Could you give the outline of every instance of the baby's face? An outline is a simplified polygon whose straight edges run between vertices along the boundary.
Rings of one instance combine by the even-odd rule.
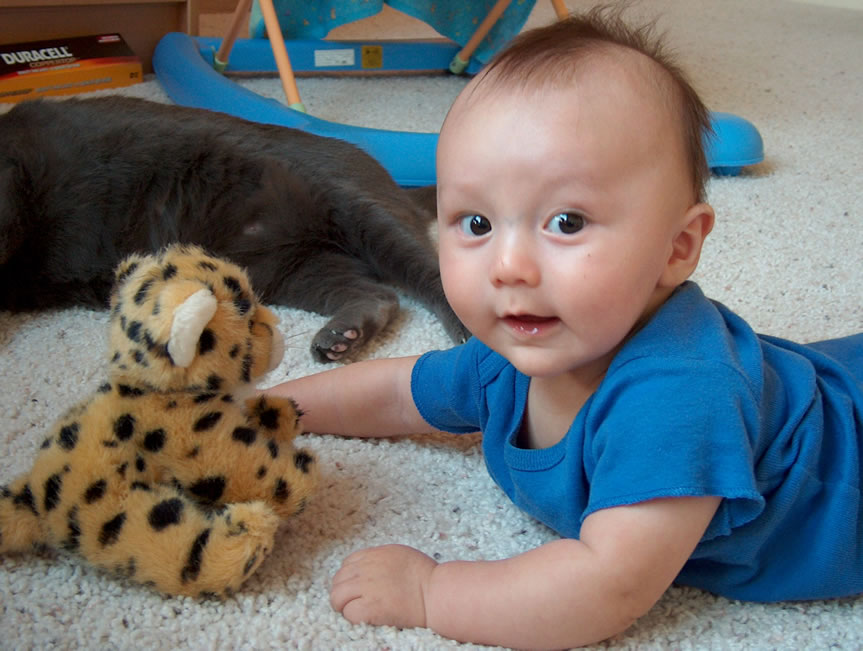
[[[477,95],[460,97],[446,121],[438,145],[438,209],[441,271],[446,294],[457,314],[474,335],[510,360],[521,371],[536,378],[566,373],[603,373],[628,333],[672,292],[662,279],[674,238],[689,207],[694,203],[679,131],[675,129],[666,104],[659,104],[655,90],[612,65],[606,70],[584,70],[573,85],[539,92],[481,87]]]

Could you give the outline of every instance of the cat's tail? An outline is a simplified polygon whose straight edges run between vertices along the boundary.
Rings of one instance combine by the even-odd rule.
[[[18,552],[29,551],[46,541],[37,510],[33,494],[28,483],[29,477],[25,475],[18,478],[7,486],[0,486],[0,553]]]

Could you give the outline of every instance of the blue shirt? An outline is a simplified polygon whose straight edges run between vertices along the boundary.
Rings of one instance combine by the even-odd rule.
[[[700,587],[731,598],[759,601],[829,598],[863,593],[863,516],[860,487],[863,417],[863,335],[805,345],[755,334],[744,321],[720,304],[707,299],[693,282],[683,284],[616,356],[597,390],[586,402],[562,440],[547,449],[521,449],[516,442],[526,403],[530,379],[474,338],[462,346],[421,356],[412,375],[412,395],[423,418],[436,428],[456,433],[483,431],[483,452],[490,475],[515,504],[565,537],[578,537],[583,519],[596,510],[663,497],[712,495],[724,498],[701,541],[677,578],[678,583]]]

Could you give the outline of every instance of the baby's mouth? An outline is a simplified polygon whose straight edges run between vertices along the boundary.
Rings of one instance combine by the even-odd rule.
[[[551,327],[559,322],[558,317],[550,317],[525,314],[519,314],[517,315],[507,315],[503,319],[509,328],[521,334],[530,335],[539,335],[544,333]]]

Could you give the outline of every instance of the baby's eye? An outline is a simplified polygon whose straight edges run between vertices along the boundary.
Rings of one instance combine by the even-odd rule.
[[[554,216],[550,221],[547,228],[552,232],[557,234],[568,235],[574,234],[581,230],[585,224],[585,220],[583,216],[575,213],[561,213]]]
[[[486,234],[491,231],[491,225],[488,219],[480,215],[468,215],[460,218],[459,223],[461,229],[466,235],[481,236]]]

